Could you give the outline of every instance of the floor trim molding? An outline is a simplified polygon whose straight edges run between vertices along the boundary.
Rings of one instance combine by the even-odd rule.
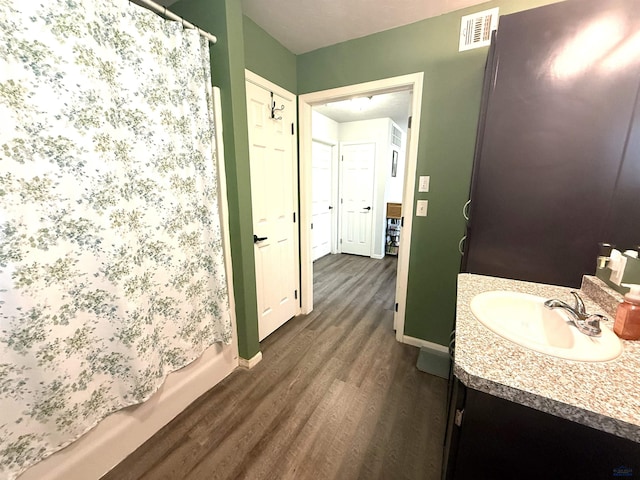
[[[404,335],[403,334],[401,343],[403,343],[417,347],[424,348],[444,353],[448,353],[448,347],[421,339]]]
[[[239,359],[239,367],[247,369],[250,369],[257,365],[262,359],[262,352],[259,351],[259,352],[250,359],[246,359],[241,357]]]

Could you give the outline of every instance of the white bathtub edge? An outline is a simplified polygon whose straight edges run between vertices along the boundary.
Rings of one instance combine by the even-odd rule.
[[[217,343],[205,351],[202,356],[186,367],[169,375],[160,389],[147,401],[137,406],[116,412],[105,419],[75,442],[28,469],[17,480],[87,480],[100,478],[134,451],[186,408],[191,403],[226,377],[238,366],[237,343],[226,346]]]

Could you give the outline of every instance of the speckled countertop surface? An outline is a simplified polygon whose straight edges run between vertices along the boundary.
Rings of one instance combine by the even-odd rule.
[[[570,288],[539,284],[471,274],[459,274],[458,279],[456,342],[454,374],[468,387],[598,429],[640,443],[640,341],[623,341],[623,352],[617,359],[607,362],[580,362],[561,359],[542,354],[518,345],[495,334],[474,318],[469,306],[471,299],[476,295],[486,291],[499,290],[521,292],[548,298],[557,298],[571,302]],[[606,308],[601,308],[589,297],[582,295],[588,312],[606,314]],[[609,316],[609,321],[600,324],[605,328],[613,329],[613,319]]]

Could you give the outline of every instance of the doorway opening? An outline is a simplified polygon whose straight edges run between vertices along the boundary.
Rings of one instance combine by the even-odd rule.
[[[313,187],[313,152],[312,115],[313,107],[340,101],[398,92],[411,92],[410,121],[407,128],[406,159],[403,180],[402,209],[402,230],[397,251],[398,255],[396,278],[396,306],[394,316],[394,325],[397,340],[403,342],[408,267],[414,198],[414,189],[416,173],[418,137],[422,95],[423,73],[412,74],[306,94],[299,96],[300,186],[300,233],[301,267],[301,313],[310,313],[313,309],[313,228],[314,202],[312,197]],[[392,157],[388,161],[390,170],[392,167]]]
[[[379,94],[312,106],[312,221],[313,261],[329,253],[347,253],[381,259],[386,255],[398,256],[399,227],[392,222],[400,221],[396,211],[401,211],[406,153],[406,134],[411,104],[411,89],[398,92]]]

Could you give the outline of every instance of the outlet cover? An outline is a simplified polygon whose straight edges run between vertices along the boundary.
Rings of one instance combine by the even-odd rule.
[[[416,216],[427,217],[428,200],[418,200],[416,206]]]

